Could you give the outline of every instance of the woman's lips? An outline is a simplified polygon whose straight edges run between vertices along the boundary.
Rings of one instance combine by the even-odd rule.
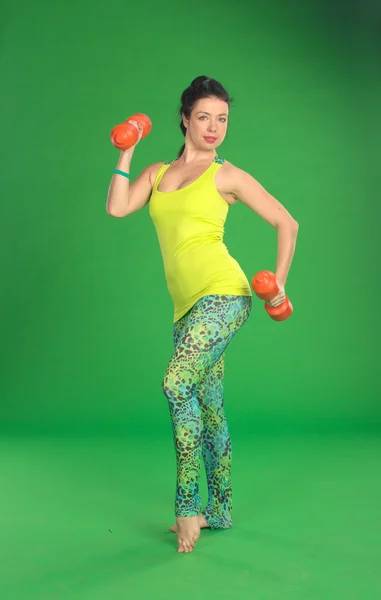
[[[209,143],[213,143],[217,138],[213,137],[205,137],[204,135],[204,139]]]

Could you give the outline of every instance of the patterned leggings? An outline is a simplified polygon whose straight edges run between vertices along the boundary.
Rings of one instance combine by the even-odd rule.
[[[252,296],[222,295],[203,296],[181,319],[174,323],[174,352],[169,362],[162,384],[163,391],[168,400],[176,454],[177,470],[175,516],[194,516],[202,514],[211,529],[224,529],[232,526],[231,441],[223,405],[224,350],[251,314]],[[208,501],[205,509],[201,511],[201,500],[199,492],[199,476],[203,457],[208,487]]]

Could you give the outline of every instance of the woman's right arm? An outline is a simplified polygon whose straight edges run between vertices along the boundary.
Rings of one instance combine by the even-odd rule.
[[[106,212],[111,216],[118,218],[122,218],[132,214],[143,208],[148,202],[152,193],[152,189],[158,170],[164,162],[151,164],[144,169],[131,184],[129,179],[119,174],[114,173],[111,180],[108,192],[106,207]],[[130,173],[131,160],[136,146],[141,138],[142,130],[139,124],[139,138],[137,143],[130,148],[121,152],[116,168],[123,171]]]

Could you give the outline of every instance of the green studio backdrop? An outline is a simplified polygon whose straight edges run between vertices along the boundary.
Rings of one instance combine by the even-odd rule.
[[[153,121],[152,133],[137,146],[131,165],[132,180],[147,164],[173,159],[183,141],[177,114],[181,92],[201,73],[220,80],[234,98],[227,137],[217,153],[251,174],[288,209],[300,225],[295,256],[285,289],[294,305],[294,315],[284,323],[271,322],[255,295],[251,317],[226,351],[225,392],[226,413],[235,435],[258,431],[375,428],[380,422],[380,395],[377,377],[379,361],[379,160],[376,139],[380,124],[379,54],[372,17],[373,3],[332,7],[327,3],[240,2],[234,9],[228,1],[213,7],[196,0],[191,7],[145,1],[140,4],[91,2],[54,4],[40,0],[32,4],[23,2],[2,6],[2,157],[1,280],[1,427],[4,432],[114,432],[170,436],[169,413],[160,385],[173,348],[172,325],[173,306],[167,291],[158,240],[147,208],[125,219],[114,219],[105,212],[108,185],[119,154],[108,140],[112,127],[137,111],[147,113]],[[250,280],[258,270],[276,268],[277,232],[240,202],[229,208],[224,241]]]
[[[380,394],[377,376],[380,362],[379,276],[380,106],[380,6],[374,0],[341,3],[268,0],[212,3],[102,2],[98,0],[60,3],[22,0],[1,5],[1,228],[0,461],[2,469],[0,595],[8,600],[67,598],[93,600],[196,598],[228,597],[243,600],[331,600],[379,598],[379,466]],[[173,307],[166,286],[159,245],[148,207],[122,220],[106,214],[107,189],[119,154],[108,139],[112,127],[137,111],[151,116],[153,132],[136,147],[131,166],[132,180],[149,164],[174,158],[183,142],[177,113],[181,93],[197,75],[219,79],[234,98],[227,136],[217,153],[254,176],[300,222],[296,251],[286,286],[295,313],[283,324],[272,321],[255,295],[250,318],[225,352],[225,405],[233,446],[233,529],[223,534],[204,531],[195,551],[185,557],[176,554],[176,537],[167,529],[173,522],[176,468],[168,406],[160,385],[173,349]],[[229,208],[224,241],[249,278],[262,269],[276,269],[277,232],[240,202]],[[206,482],[203,476],[199,486],[204,501]]]

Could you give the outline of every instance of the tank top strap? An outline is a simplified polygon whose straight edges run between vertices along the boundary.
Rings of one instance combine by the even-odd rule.
[[[219,170],[224,163],[225,161],[225,159],[217,155],[214,160],[212,164],[212,169],[211,169],[214,173]]]
[[[214,185],[214,177],[216,173],[221,167],[225,161],[225,159],[217,155],[216,155],[214,159],[210,165],[204,172],[197,180],[198,183],[204,182],[213,183]]]
[[[214,184],[214,177],[216,173],[221,167],[224,163],[225,159],[217,155],[216,156],[208,169],[204,174],[204,175],[208,180],[213,182]]]
[[[159,169],[156,176],[153,187],[153,191],[156,191],[164,174],[169,167],[170,165],[173,161],[168,161],[163,164]]]

